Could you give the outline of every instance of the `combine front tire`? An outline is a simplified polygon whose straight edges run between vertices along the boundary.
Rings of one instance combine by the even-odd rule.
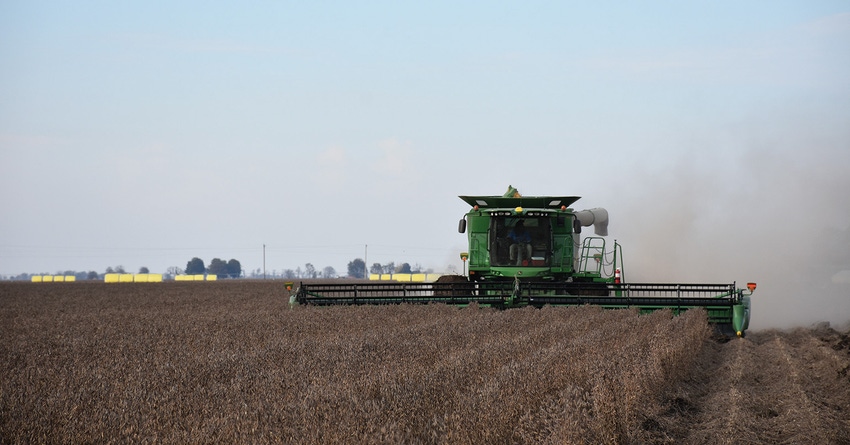
[[[448,297],[471,296],[471,291],[467,288],[461,290],[453,289],[457,286],[452,286],[452,284],[461,283],[468,283],[469,281],[466,276],[458,275],[443,275],[438,278],[435,283],[436,284],[434,292],[434,297]]]

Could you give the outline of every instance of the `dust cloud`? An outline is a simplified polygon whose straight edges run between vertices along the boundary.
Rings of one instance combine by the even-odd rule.
[[[751,329],[787,328],[827,321],[837,328],[847,327],[850,322],[850,167],[850,152],[835,145],[825,144],[802,148],[754,149],[732,153],[708,153],[697,158],[678,158],[664,167],[642,172],[641,179],[624,184],[619,214],[612,213],[612,233],[624,247],[626,279],[633,282],[735,282],[742,288],[747,281],[759,284],[752,300],[753,307]]]

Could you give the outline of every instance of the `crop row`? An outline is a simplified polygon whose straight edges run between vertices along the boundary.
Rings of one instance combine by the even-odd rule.
[[[101,442],[410,443],[609,443],[650,442],[664,439],[653,418],[669,408],[665,403],[668,383],[685,378],[710,331],[700,310],[673,317],[665,311],[642,316],[633,311],[607,311],[592,307],[497,310],[443,306],[289,307],[278,286],[267,283],[217,283],[201,287],[181,283],[129,286],[75,283],[70,286],[0,285],[0,389],[0,435],[10,443]]]

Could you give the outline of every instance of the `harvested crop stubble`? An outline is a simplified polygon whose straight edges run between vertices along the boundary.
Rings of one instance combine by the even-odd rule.
[[[695,310],[674,318],[666,311],[640,316],[634,311],[607,311],[592,307],[497,310],[443,306],[289,307],[278,282],[238,282],[111,285],[90,282],[59,285],[0,284],[0,389],[0,439],[10,443],[100,442],[407,443],[612,443],[662,442],[670,438],[656,419],[669,409],[664,401],[671,382],[687,377],[710,333],[703,312]]]
[[[693,378],[679,383],[679,392],[675,399],[679,408],[669,421],[662,416],[660,423],[668,425],[668,433],[677,438],[677,443],[690,444],[714,443],[719,444],[761,443],[818,444],[850,444],[850,338],[829,328],[809,329],[797,328],[789,331],[770,330],[751,334],[746,341],[733,341],[723,344],[710,344],[699,358]]]

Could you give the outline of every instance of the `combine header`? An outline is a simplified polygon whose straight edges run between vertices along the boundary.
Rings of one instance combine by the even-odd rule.
[[[569,306],[590,304],[610,308],[637,308],[644,313],[667,308],[675,314],[694,308],[703,308],[719,331],[730,336],[743,336],[750,319],[750,296],[756,288],[755,283],[747,283],[747,289],[740,289],[734,284],[627,283],[624,278],[621,247],[615,240],[610,250],[606,244],[608,212],[600,208],[576,211],[569,207],[580,197],[570,196],[523,196],[511,186],[503,196],[460,196],[471,208],[460,221],[459,233],[468,233],[469,251],[462,254],[469,262],[468,276],[444,276],[434,283],[406,283],[382,282],[355,284],[301,284],[292,296],[297,303],[317,305],[426,303],[435,302],[460,305],[473,304],[502,308],[552,305]],[[594,236],[581,237],[582,227],[594,226]]]

